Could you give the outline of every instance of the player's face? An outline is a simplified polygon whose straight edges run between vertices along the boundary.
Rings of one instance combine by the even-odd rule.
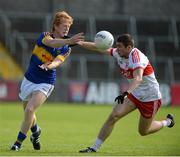
[[[59,36],[59,37],[63,37],[67,35],[69,31],[71,25],[69,21],[68,20],[64,20],[62,23],[57,26],[55,26],[55,30]]]
[[[124,43],[118,42],[116,43],[117,51],[121,57],[128,58],[130,50],[129,51],[129,46],[125,47],[123,44]]]

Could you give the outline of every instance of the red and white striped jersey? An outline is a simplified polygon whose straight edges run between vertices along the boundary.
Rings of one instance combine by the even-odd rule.
[[[143,102],[147,102],[156,100],[161,99],[161,94],[159,89],[159,85],[155,77],[154,71],[148,59],[139,49],[135,48],[133,48],[129,55],[129,58],[127,59],[120,57],[119,53],[118,53],[116,48],[112,48],[110,51],[110,55],[111,55],[115,58],[117,62],[121,72],[128,80],[130,83],[133,79],[133,71],[139,68],[140,68],[144,69],[143,76],[143,80],[141,84],[135,89],[133,90],[132,94],[139,100]]]

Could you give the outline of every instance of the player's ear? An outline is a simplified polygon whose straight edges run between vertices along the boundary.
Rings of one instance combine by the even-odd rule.
[[[130,46],[129,44],[127,47],[128,50],[131,50],[132,48],[131,44]]]

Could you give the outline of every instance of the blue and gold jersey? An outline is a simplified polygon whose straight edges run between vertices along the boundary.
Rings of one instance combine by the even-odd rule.
[[[43,33],[42,32],[37,40],[31,57],[29,66],[25,74],[25,77],[30,81],[34,83],[43,83],[54,84],[56,79],[56,69],[49,70],[47,71],[40,68],[39,65],[41,65],[45,63],[53,61],[54,58],[59,57],[60,60],[64,61],[69,54],[69,47],[68,45],[62,46],[64,47],[54,48],[50,47],[43,44],[44,39],[52,37],[52,36],[50,33],[44,32]]]

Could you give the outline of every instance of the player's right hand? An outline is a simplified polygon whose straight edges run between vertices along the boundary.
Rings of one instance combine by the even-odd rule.
[[[84,41],[85,36],[84,38],[84,33],[79,33],[73,36],[69,39],[70,43],[68,44],[76,44],[81,41]]]
[[[119,103],[117,104],[121,103],[122,104],[123,103],[125,98],[126,98],[129,93],[127,91],[125,92],[124,92],[120,95],[115,98],[115,102]]]

